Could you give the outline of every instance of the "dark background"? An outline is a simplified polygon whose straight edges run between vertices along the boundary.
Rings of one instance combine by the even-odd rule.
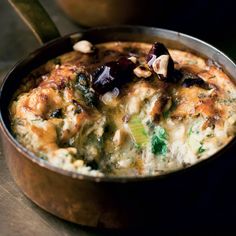
[[[236,29],[235,25],[236,21],[236,15],[235,6],[236,2],[232,0],[221,0],[223,1],[215,0],[180,0],[178,1],[158,0],[156,1],[150,1],[150,2],[156,10],[157,14],[160,10],[162,13],[162,17],[153,17],[153,22],[150,22],[150,25],[171,29],[177,31],[191,35],[208,42],[213,45],[220,49],[226,53],[230,56],[236,58]]]
[[[235,1],[231,0],[214,1],[212,0],[180,0],[176,1],[170,0],[144,0],[145,4],[147,4],[147,8],[151,8],[153,12],[143,9],[143,19],[137,19],[137,23],[174,30],[191,35],[210,43],[224,52],[231,57],[236,59],[236,29],[235,25],[236,21],[236,12]],[[32,34],[11,8],[7,2],[7,0],[0,0],[0,27],[1,25],[0,36],[1,41],[0,50],[0,60],[5,62],[14,61],[25,55],[39,46]],[[57,5],[55,0],[42,0],[40,1],[47,10],[59,29],[62,35],[76,31],[81,27],[77,24],[73,23],[68,19]],[[125,0],[120,0],[124,2],[124,12],[125,10]]]
[[[205,0],[207,1],[199,0],[189,1],[183,0],[175,1],[159,0],[155,1],[147,0],[145,1],[155,9],[156,14],[152,13],[151,20],[144,24],[169,29],[192,35],[210,43],[229,55],[232,59],[236,60],[236,35],[235,18],[236,14],[234,5],[234,1],[226,0],[221,1]],[[200,197],[195,207],[184,213],[180,211],[178,221],[182,233],[201,235],[214,235],[218,234],[223,235],[236,235],[236,165],[236,150],[233,150],[230,157],[224,161],[216,163],[209,175],[207,180],[207,187]],[[92,230],[69,223],[59,219],[46,213],[28,200],[23,195],[18,189],[11,178],[4,162],[2,154],[0,155],[0,235],[67,235],[103,235],[104,233],[97,230]],[[1,79],[8,69],[18,60],[37,48],[39,45],[25,25],[18,17],[9,5],[6,0],[0,0],[0,77]],[[63,35],[77,30],[81,27],[68,20],[53,0],[40,0],[47,10]],[[176,222],[172,222],[172,212],[169,212],[169,218],[165,219],[169,224],[169,230]],[[143,11],[143,18],[139,22],[141,25],[150,13]],[[158,225],[155,233],[161,233]],[[106,232],[105,234],[114,235],[114,233]],[[172,232],[172,236],[178,233]]]

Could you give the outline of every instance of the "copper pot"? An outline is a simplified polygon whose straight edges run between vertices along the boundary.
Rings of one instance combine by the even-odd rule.
[[[8,107],[13,94],[19,86],[23,78],[34,69],[46,62],[46,61],[64,53],[71,51],[74,41],[80,39],[86,39],[94,43],[98,43],[115,40],[126,41],[139,41],[146,42],[161,41],[169,47],[190,51],[211,59],[219,63],[227,74],[236,82],[236,76],[235,71],[236,65],[223,53],[206,43],[195,38],[176,32],[155,28],[127,26],[109,27],[95,28],[58,38],[46,44],[15,65],[5,78],[1,87],[0,104],[0,120],[4,154],[11,173],[19,188],[35,203],[47,211],[61,218],[87,226],[107,228],[119,228],[158,227],[168,228],[170,222],[173,228],[179,218],[181,212],[181,221],[188,221],[190,208],[192,212],[196,211],[195,204],[204,189],[208,188],[207,177],[217,175],[222,163],[227,164],[234,156],[233,152],[236,145],[236,137],[228,145],[209,158],[190,167],[160,176],[138,177],[94,177],[68,171],[52,166],[46,161],[40,159],[17,142],[11,130]],[[169,221],[164,220],[171,214]],[[55,30],[54,36],[58,36]]]
[[[78,23],[82,25],[91,27],[104,25],[125,24],[140,23],[141,21],[145,23],[149,21],[155,13],[152,4],[152,0],[141,1],[143,0],[125,0],[127,1],[119,0],[69,0],[65,1],[61,0],[56,0],[64,12],[72,19]]]
[[[73,20],[83,26],[92,27],[107,25],[129,24],[144,25],[152,25],[156,22],[162,23],[176,15],[182,8],[182,4],[189,4],[186,0],[180,4],[174,1],[148,0],[65,0],[57,0],[58,4],[63,11]]]

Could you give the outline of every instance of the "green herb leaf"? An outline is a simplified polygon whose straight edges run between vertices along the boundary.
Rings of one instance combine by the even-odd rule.
[[[170,111],[171,110],[166,110],[168,111],[164,111],[163,114],[164,119],[167,119],[169,117]]]
[[[206,150],[207,149],[203,148],[202,144],[198,149],[197,153],[200,154],[201,154],[206,151]]]
[[[153,137],[152,135],[151,144],[151,149],[153,154],[158,155],[166,155],[167,151],[167,134],[164,128],[158,126],[155,129]]]
[[[188,133],[187,133],[189,137],[193,132],[193,127],[192,125],[189,129]]]

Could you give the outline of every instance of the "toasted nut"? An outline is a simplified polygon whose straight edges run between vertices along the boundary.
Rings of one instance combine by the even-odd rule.
[[[154,72],[159,75],[163,75],[166,79],[167,75],[167,73],[169,58],[171,57],[168,55],[162,55],[160,56],[154,60],[153,64],[152,65]]]
[[[81,40],[74,44],[73,48],[76,52],[77,51],[84,53],[92,53],[94,52],[94,48],[92,44],[89,41],[85,40]]]
[[[127,59],[131,60],[135,65],[137,61],[137,58],[134,56],[132,56]]]
[[[136,67],[133,71],[136,76],[140,78],[147,78],[151,76],[152,74],[152,73],[149,69],[149,68],[143,65],[139,65],[141,66]]]

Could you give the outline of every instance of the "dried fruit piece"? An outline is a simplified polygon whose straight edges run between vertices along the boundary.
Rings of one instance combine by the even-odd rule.
[[[183,71],[182,74],[182,81],[183,81],[181,85],[184,87],[188,88],[193,86],[197,86],[204,89],[208,90],[212,89],[210,85],[208,83],[198,76],[192,73],[185,71]]]
[[[103,94],[114,89],[115,87],[119,88],[123,85],[127,83],[132,81],[133,77],[133,70],[135,67],[135,63],[132,62],[132,61],[125,57],[122,57],[116,61],[109,62],[102,66],[97,69],[93,74],[93,79],[92,86],[95,91],[100,94]]]
[[[62,118],[62,109],[57,109],[53,111],[50,115],[51,118]]]
[[[183,87],[188,87],[186,88],[193,86],[194,86],[194,85],[207,90],[210,90],[211,88],[208,83],[203,80],[204,79],[199,78],[196,78],[192,79],[185,79],[182,84]]]

